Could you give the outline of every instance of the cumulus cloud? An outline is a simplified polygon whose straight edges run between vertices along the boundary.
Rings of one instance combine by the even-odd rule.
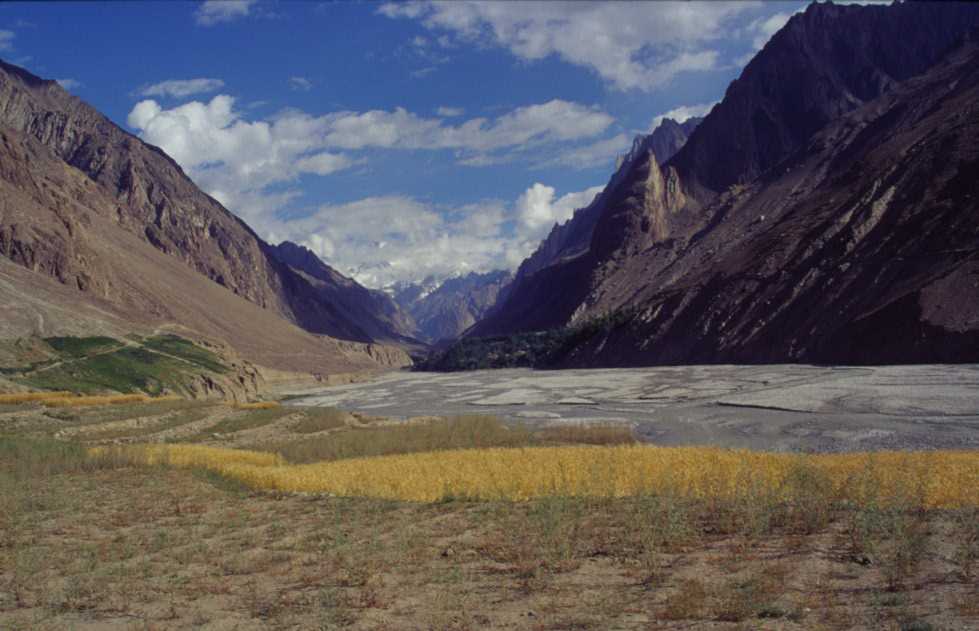
[[[60,86],[66,90],[71,91],[76,89],[82,86],[81,82],[77,80],[68,78],[69,79],[57,79],[56,81]]]
[[[614,120],[609,114],[575,103],[557,99],[544,103],[517,108],[493,120],[480,117],[470,119],[457,126],[445,126],[440,118],[425,119],[402,108],[396,108],[393,112],[374,110],[362,113],[341,113],[331,116],[327,141],[332,145],[346,149],[373,147],[416,149],[459,149],[473,151],[491,151],[507,147],[537,145],[589,137],[602,133]]]
[[[344,204],[321,205],[304,217],[289,221],[278,220],[267,229],[274,241],[289,239],[307,246],[322,258],[367,286],[382,287],[398,281],[409,281],[428,276],[441,279],[458,274],[514,268],[535,249],[555,221],[566,221],[576,208],[587,205],[602,188],[598,187],[557,197],[554,187],[536,183],[513,203],[489,200],[453,208],[436,207],[412,198],[398,195],[372,197]]]
[[[575,210],[587,205],[604,188],[600,186],[590,188],[584,191],[567,194],[555,200],[556,189],[540,183],[535,183],[520,196],[516,203],[516,209],[521,223],[530,230],[532,235],[539,236],[545,236],[541,232],[542,228],[549,228],[556,223],[562,223],[571,218]]]
[[[718,102],[714,102],[692,105],[681,105],[653,118],[648,131],[652,132],[661,124],[663,120],[668,118],[674,120],[680,124],[694,117],[702,117],[707,115],[710,111]]]
[[[15,32],[8,30],[0,30],[0,51],[5,51],[13,49],[13,40],[15,36]]]
[[[221,79],[205,78],[182,80],[168,80],[142,87],[135,93],[139,96],[150,97],[165,97],[182,98],[193,95],[214,92],[224,87],[224,83]]]
[[[197,25],[208,26],[224,22],[228,22],[248,16],[258,0],[205,0],[194,14]]]
[[[708,70],[716,66],[718,54],[710,45],[724,36],[731,19],[742,12],[760,6],[760,2],[693,2],[689,1],[657,2],[654,11],[650,4],[641,2],[582,2],[578,1],[506,2],[463,1],[437,2],[427,1],[383,4],[378,13],[391,18],[418,20],[428,29],[451,34],[464,41],[500,46],[523,60],[538,60],[554,55],[569,63],[589,68],[617,88],[650,90],[663,87],[680,73]]]
[[[199,186],[236,212],[252,220],[274,211],[278,206],[267,203],[269,199],[282,202],[281,193],[268,193],[266,189],[269,185],[296,180],[303,173],[326,175],[349,167],[355,162],[345,155],[325,151],[316,137],[309,135],[307,126],[287,114],[271,121],[246,121],[234,108],[234,98],[220,94],[207,103],[191,102],[169,109],[162,108],[156,101],[146,100],[136,103],[126,121],[146,141],[161,147],[184,168]]]
[[[265,120],[249,120],[237,110],[232,96],[219,95],[206,102],[192,101],[169,109],[149,98],[134,105],[126,121],[144,140],[161,147],[180,164],[201,188],[253,225],[262,235],[300,241],[318,233],[322,241],[306,243],[320,253],[332,250],[346,271],[357,271],[361,279],[374,284],[412,277],[420,267],[411,265],[412,257],[421,257],[428,273],[445,275],[447,269],[482,270],[519,263],[534,247],[553,222],[564,220],[582,199],[569,195],[537,199],[533,206],[497,203],[443,210],[399,197],[374,197],[354,205],[322,206],[310,218],[288,223],[277,219],[277,212],[301,197],[295,182],[303,175],[327,176],[365,161],[354,152],[376,149],[452,150],[459,161],[469,157],[504,155],[513,160],[513,151],[534,157],[533,147],[545,145],[557,147],[604,132],[612,122],[611,116],[582,105],[558,100],[517,108],[492,119],[474,118],[451,125],[443,118],[425,118],[398,107],[394,111],[338,112],[315,116],[296,110],[285,110]],[[364,216],[344,218],[344,213],[364,212]],[[438,257],[426,259],[434,243]],[[378,273],[380,262],[392,263]],[[365,241],[359,231],[372,236]]]
[[[289,85],[291,89],[299,91],[309,91],[313,86],[312,82],[307,78],[299,76],[294,76],[289,78]]]

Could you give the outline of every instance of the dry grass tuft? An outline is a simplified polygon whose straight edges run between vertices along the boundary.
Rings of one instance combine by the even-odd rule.
[[[133,447],[132,456],[136,461],[169,458],[172,464],[192,452],[194,463],[258,489],[428,502],[457,498],[518,501],[555,496],[608,498],[667,493],[710,502],[717,506],[745,504],[747,509],[799,502],[804,506],[818,501],[830,506],[876,504],[908,507],[907,488],[918,489],[916,508],[951,508],[979,505],[979,452],[957,451],[856,453],[813,456],[694,447],[595,446],[464,449],[340,460],[302,465],[284,465],[277,454],[263,454],[277,466],[255,463],[241,451],[213,448],[205,453],[191,445]],[[807,493],[816,495],[799,500],[799,486],[789,483],[802,461],[814,468],[829,482],[805,487]],[[872,469],[873,490],[860,480]],[[743,481],[751,479],[747,493]]]
[[[117,405],[137,403],[153,403],[180,399],[176,396],[153,397],[143,394],[129,394],[125,395],[87,396],[65,396],[40,399],[40,403],[47,407],[65,408],[70,407],[83,407]]]
[[[231,406],[237,409],[250,410],[262,410],[279,408],[280,404],[275,401],[259,401],[261,402],[239,403],[233,403]]]
[[[73,393],[66,391],[58,391],[56,392],[27,392],[0,394],[0,404],[17,404],[59,399],[74,396]]]
[[[542,443],[575,444],[608,445],[625,445],[638,443],[631,427],[619,424],[603,424],[593,425],[568,424],[564,425],[545,427],[535,433]]]

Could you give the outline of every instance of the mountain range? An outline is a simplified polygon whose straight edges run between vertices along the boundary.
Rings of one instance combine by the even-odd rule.
[[[130,134],[58,85],[0,61],[0,337],[126,334],[166,330],[227,345],[246,360],[278,372],[336,373],[406,366],[430,344],[539,331],[575,330],[575,335],[548,337],[564,345],[545,356],[552,367],[712,363],[801,362],[862,363],[979,361],[979,4],[906,2],[883,6],[812,4],[775,34],[706,116],[679,122],[666,118],[650,134],[637,137],[600,194],[551,232],[513,274],[500,271],[376,290],[363,287],[296,243],[269,244],[213,198],[201,191],[166,153]]]
[[[161,150],[134,137],[52,81],[43,80],[16,66],[0,62],[0,285],[4,315],[3,337],[101,332],[122,333],[170,326],[229,344],[249,360],[266,367],[288,371],[331,372],[377,368],[410,363],[406,352],[383,342],[398,339],[397,331],[381,330],[385,321],[354,317],[343,298],[355,290],[339,281],[330,284],[293,268],[238,218],[195,186],[178,165]]]
[[[979,360],[979,109],[978,5],[963,3],[905,3],[884,6],[814,4],[790,19],[749,64],[673,157],[663,161],[640,142],[590,208],[578,212],[595,218],[592,230],[582,230],[574,248],[552,247],[540,262],[526,261],[506,301],[468,333],[475,338],[572,326],[603,318],[616,324],[552,357],[554,366],[608,366],[689,363],[816,362],[859,363],[970,361]]]

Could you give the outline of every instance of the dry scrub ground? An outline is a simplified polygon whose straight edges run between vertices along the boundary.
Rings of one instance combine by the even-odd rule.
[[[127,417],[123,409],[71,412],[15,408],[0,411],[0,494],[0,629],[589,629],[835,629],[951,630],[979,629],[979,515],[976,510],[932,511],[874,506],[827,509],[816,505],[776,516],[751,505],[723,505],[668,496],[607,500],[551,498],[526,502],[450,502],[427,504],[252,492],[206,471],[88,461],[78,442],[145,441],[167,437],[229,445],[261,445],[273,435],[311,443],[322,441],[321,455],[343,457],[326,447],[347,440],[346,450],[386,444],[376,424],[328,416],[316,421],[302,411],[248,410],[160,402],[152,415]],[[74,438],[72,444],[43,438],[55,434]],[[371,441],[350,441],[348,432],[360,432]],[[395,441],[410,446],[413,440],[400,433]],[[481,441],[498,442],[502,437],[481,434]]]

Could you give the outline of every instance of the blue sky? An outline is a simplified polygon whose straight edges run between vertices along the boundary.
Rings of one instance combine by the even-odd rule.
[[[657,116],[699,114],[719,99],[753,53],[804,4],[800,2],[469,3],[294,2],[245,0],[221,2],[0,3],[0,58],[56,80],[124,128],[169,152],[197,183],[273,242],[289,239],[306,244],[334,266],[370,286],[517,266],[556,221],[563,221],[599,191],[636,134],[649,131]]]

